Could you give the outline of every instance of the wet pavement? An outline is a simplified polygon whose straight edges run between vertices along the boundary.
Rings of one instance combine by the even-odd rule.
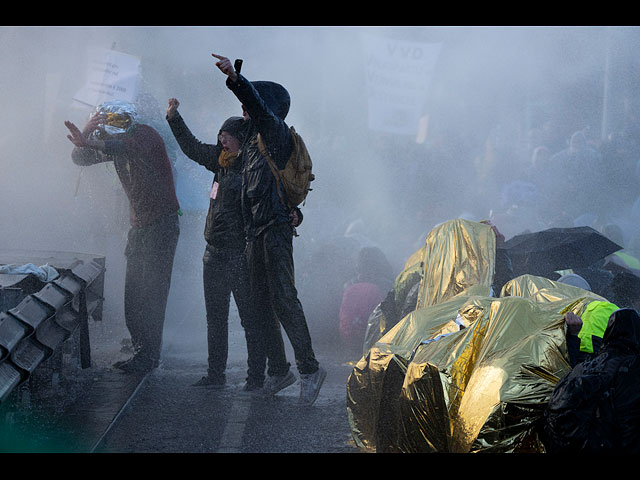
[[[312,406],[301,406],[297,404],[299,389],[297,382],[273,397],[265,397],[243,391],[245,368],[240,365],[231,365],[227,373],[228,383],[224,389],[191,386],[202,374],[202,364],[192,363],[183,355],[168,356],[161,367],[148,376],[114,426],[96,449],[97,452],[112,452],[235,453],[347,453],[357,451],[351,442],[345,405],[346,378],[350,369],[326,360],[322,362],[329,373],[318,398]]]
[[[352,369],[353,359],[346,358],[331,342],[315,342],[316,357],[328,373],[316,402],[311,406],[298,405],[299,381],[270,398],[242,391],[246,373],[246,346],[236,310],[231,311],[227,384],[223,389],[191,386],[206,372],[206,337],[202,310],[196,308],[180,322],[167,321],[161,366],[145,376],[127,375],[112,367],[112,363],[127,357],[116,338],[122,332],[107,320],[91,324],[93,367],[79,371],[73,382],[76,393],[72,402],[55,415],[34,421],[26,439],[27,447],[14,446],[16,451],[120,453],[360,453],[351,438],[346,408],[346,381]],[[285,337],[289,362],[294,363],[291,347]],[[31,408],[33,420],[37,416]]]

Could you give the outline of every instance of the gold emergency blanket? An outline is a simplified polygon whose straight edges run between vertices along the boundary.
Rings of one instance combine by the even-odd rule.
[[[420,283],[418,290],[418,298],[412,309],[440,303],[460,293],[470,286],[479,284],[489,286],[493,277],[493,270],[495,262],[495,236],[489,225],[463,220],[453,220],[435,227],[426,238],[426,244],[413,254],[406,262],[402,272],[396,277],[393,291],[396,313],[403,310],[409,292],[416,282]],[[388,319],[379,305],[370,317],[364,343],[365,353],[385,333],[397,322],[399,318]],[[453,255],[443,253],[453,251]]]
[[[363,346],[363,352],[364,354],[391,328],[397,323],[396,317],[399,316],[397,310],[403,311],[408,302],[408,297],[412,289],[415,285],[420,283],[423,273],[424,267],[423,263],[425,246],[423,246],[410,257],[405,264],[403,270],[395,279],[392,293],[393,297],[393,318],[388,318],[382,308],[382,304],[378,305],[368,319],[368,323]],[[415,309],[415,303],[411,309]]]
[[[362,449],[380,452],[535,452],[543,450],[534,428],[535,421],[540,417],[557,380],[569,372],[566,349],[563,316],[569,309],[580,315],[589,302],[603,299],[590,292],[544,278],[526,275],[513,279],[504,286],[499,298],[490,296],[491,277],[482,272],[493,271],[493,263],[480,268],[474,260],[493,261],[493,256],[485,253],[476,243],[487,242],[495,249],[484,229],[478,229],[479,234],[461,236],[453,231],[470,223],[456,221],[443,237],[449,249],[428,248],[424,251],[450,257],[446,260],[426,262],[425,275],[445,275],[448,279],[424,281],[425,293],[422,298],[435,301],[407,315],[375,344],[356,365],[347,382],[347,410],[354,441]],[[453,284],[467,286],[456,294]],[[460,242],[451,241],[457,234]],[[469,278],[479,279],[474,285]],[[438,293],[435,285],[442,286]]]
[[[424,272],[418,298],[417,308],[440,303],[460,293],[472,285],[483,285],[490,286],[493,279],[495,265],[496,237],[490,226],[480,223],[458,219],[441,224],[430,231],[426,238],[423,261],[424,267]]]

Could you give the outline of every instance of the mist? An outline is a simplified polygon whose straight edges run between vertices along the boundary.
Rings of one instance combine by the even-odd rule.
[[[155,123],[166,129],[164,115],[169,97],[178,98],[182,117],[200,142],[214,143],[221,123],[231,115],[241,115],[240,104],[227,87],[211,53],[244,60],[242,74],[250,80],[270,80],[283,84],[291,96],[291,108],[286,120],[302,135],[313,158],[316,180],[303,208],[304,220],[294,241],[297,284],[313,335],[331,340],[343,285],[354,273],[354,262],[361,245],[378,245],[397,274],[434,225],[454,218],[491,219],[508,238],[523,231],[577,225],[582,214],[598,216],[599,225],[618,223],[628,246],[635,240],[634,203],[639,194],[636,172],[609,177],[590,171],[576,171],[574,176],[558,178],[551,169],[542,171],[546,191],[598,190],[598,203],[582,210],[578,195],[558,196],[544,215],[536,210],[537,200],[521,199],[516,206],[503,187],[514,181],[532,182],[531,163],[534,150],[543,144],[552,155],[566,149],[573,133],[582,131],[589,145],[598,150],[612,135],[634,124],[639,100],[637,82],[640,60],[632,55],[640,43],[639,28],[575,27],[202,27],[0,27],[0,88],[4,99],[0,119],[0,226],[0,249],[54,250],[100,254],[106,256],[105,310],[121,324],[125,247],[129,223],[128,203],[112,165],[74,166],[64,121],[71,120],[82,129],[94,108],[74,100],[90,73],[89,48],[109,49],[140,58],[137,92],[157,99]],[[175,150],[176,185],[183,215],[167,316],[168,329],[182,316],[198,317],[204,332],[201,268],[205,243],[203,233],[212,175]],[[432,64],[410,62],[424,59],[425,51],[433,52]],[[403,112],[394,124],[389,104]],[[553,215],[567,205],[574,207],[568,215]],[[172,149],[169,129],[165,142]]]

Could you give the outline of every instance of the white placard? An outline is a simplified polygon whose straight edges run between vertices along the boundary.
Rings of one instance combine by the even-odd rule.
[[[107,49],[90,47],[88,51],[87,80],[84,87],[73,97],[74,100],[93,107],[97,106],[106,101],[117,100],[133,102],[136,97],[138,88],[140,59],[132,55]]]
[[[365,56],[366,81],[369,110],[369,129],[399,134],[416,135],[421,121],[424,116],[423,110],[429,86],[442,45],[441,43],[430,43],[402,41],[364,33],[362,37]]]

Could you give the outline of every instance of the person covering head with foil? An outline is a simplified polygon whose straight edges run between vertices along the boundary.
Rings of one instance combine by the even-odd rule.
[[[131,133],[137,122],[137,109],[135,105],[128,102],[115,100],[105,102],[96,107],[95,114],[100,116],[101,121],[94,133],[99,137],[105,133],[109,135],[115,135]]]
[[[74,164],[85,166],[106,162],[113,163],[130,205],[130,228],[125,252],[127,264],[125,278],[124,310],[126,326],[130,333],[134,351],[133,358],[113,365],[127,373],[149,371],[158,365],[161,349],[164,319],[176,247],[179,235],[179,205],[176,194],[171,164],[162,138],[156,130],[148,125],[137,122],[136,105],[120,101],[109,101],[100,105],[87,123],[82,131],[71,122],[64,122],[70,133],[68,137],[75,147],[71,155]]]

